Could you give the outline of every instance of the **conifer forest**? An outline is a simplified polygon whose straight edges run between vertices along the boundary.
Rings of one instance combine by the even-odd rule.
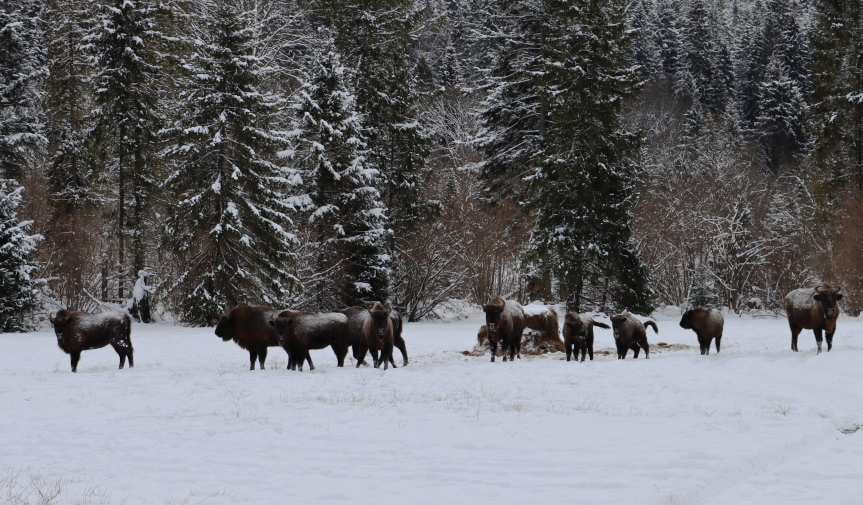
[[[843,287],[845,310],[857,314],[863,305],[863,6],[857,0],[0,0],[0,331],[25,330],[56,309],[92,310],[102,304],[122,304],[140,321],[171,319],[195,326],[213,326],[227,308],[243,303],[326,311],[381,300],[399,308],[409,322],[431,317],[439,304],[451,298],[483,303],[499,295],[527,302],[564,303],[572,310],[629,311],[647,314],[660,305],[723,305],[734,311],[781,310],[783,297],[794,288],[825,283]]]

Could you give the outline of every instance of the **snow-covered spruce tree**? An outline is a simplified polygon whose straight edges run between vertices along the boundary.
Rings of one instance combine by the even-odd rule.
[[[636,0],[633,4],[628,14],[628,24],[633,32],[631,47],[632,61],[639,66],[639,75],[642,81],[651,81],[660,75],[658,70],[661,65],[661,58],[657,46],[655,8],[652,0]]]
[[[312,205],[310,219],[318,246],[318,271],[332,273],[319,281],[317,286],[309,286],[320,310],[346,306],[363,305],[371,300],[388,300],[389,257],[385,251],[388,228],[386,213],[377,186],[377,171],[367,166],[365,158],[366,147],[359,118],[356,112],[353,93],[349,90],[346,70],[333,50],[322,55],[313,78],[302,90],[297,108],[302,122],[298,159],[302,161],[307,187],[313,188],[310,195]],[[334,284],[338,293],[329,291]]]
[[[687,301],[690,307],[718,307],[720,304],[720,300],[715,288],[715,280],[712,278],[707,265],[701,265],[696,267],[692,275],[692,279]]]
[[[48,74],[45,82],[46,128],[50,157],[46,168],[51,201],[55,220],[73,212],[88,199],[87,173],[91,168],[86,152],[85,140],[90,126],[88,122],[89,94],[89,78],[88,55],[85,43],[90,4],[89,0],[49,0],[45,6],[45,17],[52,21],[46,24],[46,45]]]
[[[325,15],[336,31],[336,45],[345,62],[355,70],[355,86],[358,111],[362,114],[364,131],[368,144],[368,162],[380,171],[382,196],[389,211],[395,240],[399,240],[436,211],[435,202],[426,201],[421,190],[427,174],[426,160],[430,147],[430,139],[418,120],[416,78],[412,61],[413,35],[417,21],[413,11],[413,2],[408,0],[318,0]]]
[[[0,0],[0,177],[20,179],[27,159],[28,150],[45,143],[39,118],[39,84],[45,74],[41,19],[42,2],[37,0]]]
[[[499,0],[493,7],[495,14],[494,21],[500,30],[489,34],[487,38],[497,38],[496,64],[492,74],[492,89],[485,102],[482,113],[483,129],[477,141],[477,147],[485,153],[482,176],[498,198],[507,197],[517,201],[524,190],[523,177],[536,171],[546,153],[543,134],[546,118],[545,106],[542,101],[544,86],[544,68],[542,55],[546,26],[541,2],[534,0]]]
[[[764,157],[768,170],[775,176],[802,151],[806,143],[805,132],[805,114],[807,107],[798,83],[789,76],[788,69],[778,55],[774,55],[768,67],[767,72],[759,90],[759,114],[755,126],[764,153]]]
[[[545,2],[546,36],[543,54],[544,77],[543,102],[547,104],[547,121],[544,128],[545,157],[529,178],[530,192],[529,203],[537,218],[531,242],[532,254],[555,259],[555,269],[571,309],[580,310],[582,298],[589,284],[598,277],[610,280],[610,291],[616,305],[638,311],[648,311],[651,306],[645,271],[635,256],[630,225],[631,194],[638,172],[633,160],[638,144],[638,136],[622,125],[622,99],[633,93],[639,81],[635,69],[627,64],[629,41],[624,22],[625,2],[617,0],[607,2],[554,0]]]
[[[827,199],[833,198],[837,192],[843,192],[852,188],[857,195],[863,193],[863,59],[858,55],[863,54],[863,6],[858,2],[844,2],[836,0],[816,0],[815,5],[815,24],[812,35],[814,70],[814,97],[817,138],[814,160],[827,183],[822,191]],[[826,208],[825,221],[832,220],[835,216]]]
[[[158,132],[162,124],[159,106],[159,86],[161,77],[159,46],[164,35],[157,22],[162,5],[159,0],[99,0],[97,19],[87,38],[93,50],[96,73],[94,79],[96,109],[93,118],[95,125],[89,141],[94,143],[102,164],[99,169],[115,178],[116,202],[115,226],[117,278],[117,298],[127,298],[129,283],[145,265],[145,219],[154,182],[153,161]],[[130,265],[127,256],[127,239],[131,239],[132,260]]]
[[[33,275],[37,269],[35,262],[35,254],[37,245],[42,237],[29,233],[31,222],[19,220],[17,212],[21,204],[23,189],[13,180],[0,180],[0,332],[22,331],[28,328],[24,316],[36,304],[35,289]]]
[[[176,122],[162,132],[168,144],[163,153],[169,166],[169,175],[163,185],[175,203],[170,206],[164,233],[167,248],[176,255],[179,276],[172,287],[180,318],[190,324],[213,325],[226,308],[241,303],[281,304],[297,288],[292,269],[296,240],[290,215],[298,202],[287,196],[290,186],[300,183],[298,175],[284,166],[289,142],[287,133],[274,129],[271,120],[285,102],[266,90],[263,82],[269,70],[256,55],[256,40],[251,29],[254,13],[244,10],[241,2],[207,1],[200,3],[197,15],[191,27],[194,50],[185,65]]]
[[[733,71],[729,51],[723,39],[720,17],[716,10],[709,8],[706,0],[692,0],[689,7],[681,33],[682,49],[677,75],[676,91],[687,98],[700,101],[705,111],[712,114],[719,114],[725,111],[733,92]]]
[[[653,33],[656,47],[658,51],[660,68],[664,79],[671,83],[675,82],[682,50],[681,44],[679,4],[677,0],[658,0],[656,7],[656,28]]]

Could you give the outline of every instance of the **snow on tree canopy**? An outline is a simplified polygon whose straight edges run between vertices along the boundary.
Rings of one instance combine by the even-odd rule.
[[[35,262],[35,254],[38,243],[42,240],[42,236],[29,233],[31,221],[19,221],[18,210],[23,200],[23,189],[13,181],[0,179],[0,332],[21,331],[29,328],[24,319],[27,312],[35,306],[35,282],[33,275],[38,268]]]

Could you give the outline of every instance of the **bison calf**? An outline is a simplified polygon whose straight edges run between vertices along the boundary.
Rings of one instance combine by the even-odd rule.
[[[812,329],[815,335],[818,355],[822,352],[822,333],[826,333],[828,352],[832,350],[833,338],[839,313],[838,301],[842,299],[841,288],[833,288],[827,284],[813,288],[800,288],[788,293],[785,298],[785,306],[788,320],[792,335],[791,346],[792,350],[797,352],[798,337],[802,329]]]
[[[315,368],[309,353],[310,349],[321,349],[331,346],[337,358],[338,367],[342,367],[347,353],[348,341],[348,319],[343,313],[322,313],[308,314],[295,311],[285,311],[269,322],[278,337],[279,341],[289,356],[288,369],[302,371],[303,363],[307,360],[310,371]]]
[[[566,355],[566,360],[570,361],[572,355],[578,362],[580,353],[582,363],[585,359],[586,355],[589,355],[590,360],[593,361],[594,339],[594,327],[609,329],[608,325],[593,320],[591,314],[580,314],[576,312],[568,312],[565,317],[563,330],[564,344]]]
[[[651,321],[647,321],[643,323],[631,314],[627,312],[610,317],[611,318],[618,355],[618,359],[625,359],[628,350],[632,349],[634,353],[634,358],[638,358],[640,349],[644,350],[646,359],[649,359],[649,345],[646,336],[646,331],[645,326],[649,326],[653,328],[654,332],[658,333],[658,328],[655,322]]]
[[[108,312],[96,314],[75,311],[59,310],[50,320],[53,326],[59,347],[70,356],[72,372],[76,372],[82,350],[98,349],[110,344],[120,358],[119,369],[123,369],[127,357],[130,367],[134,367],[133,349],[130,337],[131,319],[127,314],[115,312]]]
[[[716,352],[720,353],[720,345],[723,332],[724,320],[721,311],[715,308],[696,307],[685,312],[680,322],[680,327],[686,329],[691,329],[696,333],[702,355],[709,355],[711,340],[715,341]]]
[[[231,310],[227,315],[222,317],[215,329],[215,334],[226,342],[232,340],[240,347],[248,351],[250,356],[250,370],[254,370],[256,359],[259,363],[260,369],[264,371],[268,348],[280,345],[275,332],[268,322],[277,314],[270,307],[239,305]]]
[[[491,350],[491,362],[494,362],[499,341],[503,343],[503,360],[507,360],[507,351],[509,351],[509,358],[512,362],[516,356],[520,359],[520,351],[522,335],[525,325],[525,316],[521,305],[516,302],[498,297],[483,307],[486,319],[486,330]]]

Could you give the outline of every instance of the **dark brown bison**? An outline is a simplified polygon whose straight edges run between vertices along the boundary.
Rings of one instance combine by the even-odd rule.
[[[658,328],[655,322],[651,321],[642,322],[629,313],[625,312],[611,317],[612,324],[616,346],[617,347],[618,359],[625,359],[628,350],[632,349],[634,353],[634,358],[638,358],[640,349],[643,349],[645,353],[645,358],[649,360],[649,345],[646,336],[646,326],[652,327],[654,332],[658,333]]]
[[[798,337],[802,329],[813,329],[817,345],[817,353],[822,353],[822,333],[826,333],[828,352],[832,349],[833,338],[839,313],[838,301],[842,299],[841,288],[833,288],[828,285],[822,285],[815,288],[800,288],[788,293],[785,298],[785,307],[792,336],[791,345],[792,350],[797,352]]]
[[[54,329],[58,346],[70,356],[72,372],[76,372],[82,350],[98,349],[110,344],[120,358],[119,369],[123,369],[127,357],[130,367],[134,367],[133,348],[130,337],[131,319],[127,314],[115,312],[108,312],[96,314],[75,311],[59,310],[50,320]]]
[[[314,365],[310,356],[309,350],[316,349],[322,349],[328,346],[332,347],[337,359],[337,363],[339,367],[343,366],[349,342],[348,319],[343,313],[303,313],[295,311],[283,311],[269,323],[274,329],[282,346],[287,352],[289,356],[288,370],[302,370],[304,361],[308,361],[310,370],[314,370]]]
[[[269,307],[261,306],[238,305],[225,316],[221,318],[215,329],[215,334],[226,342],[232,340],[239,346],[249,352],[250,358],[250,370],[254,370],[256,358],[258,360],[261,370],[265,369],[265,363],[269,347],[280,346],[276,333],[268,322],[278,313]]]
[[[702,355],[709,355],[711,340],[715,340],[716,352],[720,352],[720,345],[723,332],[724,320],[721,311],[715,308],[700,307],[696,307],[685,312],[679,324],[681,328],[693,330],[696,333]]]
[[[509,358],[512,362],[516,356],[520,359],[520,351],[522,335],[525,325],[525,316],[521,305],[516,302],[498,297],[483,307],[486,319],[486,330],[491,350],[491,361],[494,362],[499,341],[503,343],[503,360],[507,360],[506,354],[509,350]]]
[[[350,307],[341,312],[348,317],[349,337],[349,344],[356,362],[357,367],[366,364],[365,357],[369,350],[368,341],[368,337],[365,332],[366,322],[372,317],[369,309],[361,307]],[[389,317],[391,321],[393,332],[393,345],[400,350],[403,360],[403,366],[407,365],[409,361],[406,349],[405,341],[402,335],[403,323],[400,313],[394,309],[390,308]],[[391,355],[390,360],[390,364],[394,367],[396,366]]]
[[[609,329],[608,325],[600,322],[594,321],[590,314],[580,314],[576,312],[568,312],[565,317],[563,330],[564,344],[566,355],[566,360],[570,361],[572,356],[578,361],[580,352],[581,361],[585,361],[585,354],[589,355],[590,360],[593,361],[594,337],[593,327]]]

